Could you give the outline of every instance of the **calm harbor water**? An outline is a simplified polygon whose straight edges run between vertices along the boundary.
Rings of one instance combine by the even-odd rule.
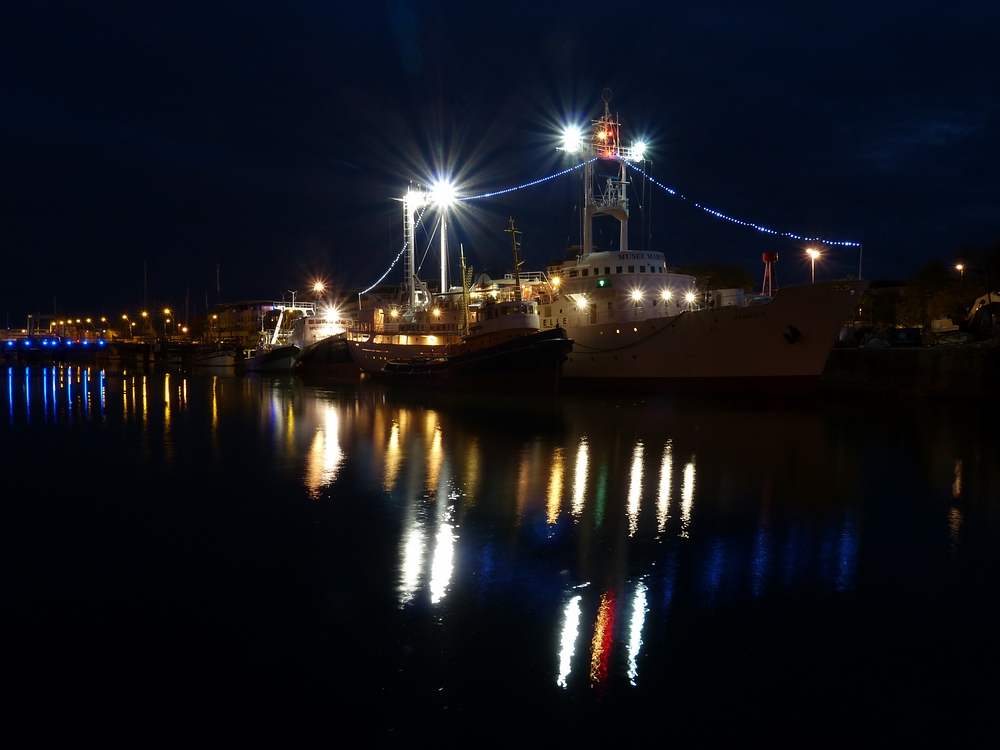
[[[364,384],[304,383],[295,379],[60,366],[8,369],[0,442],[4,468],[5,619],[14,629],[4,671],[17,690],[16,715],[45,715],[112,729],[123,715],[180,730],[200,724],[279,727],[333,741],[349,727],[372,738],[433,739],[475,731],[571,739],[705,737],[735,731],[818,733],[876,727],[895,734],[940,729],[955,736],[994,723],[1000,687],[996,608],[1000,591],[1000,474],[997,408],[968,403],[821,401],[786,403],[601,395],[548,397],[427,394]]]

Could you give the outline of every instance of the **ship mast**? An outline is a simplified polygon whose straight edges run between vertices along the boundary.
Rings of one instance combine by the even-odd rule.
[[[404,287],[407,291],[407,309],[414,309],[417,305],[416,262],[416,211],[425,205],[426,197],[422,191],[411,186],[403,200],[404,210],[404,242],[405,246],[404,267]]]
[[[522,301],[522,296],[519,273],[519,267],[525,262],[518,259],[518,247],[517,236],[521,234],[521,231],[516,229],[512,216],[510,219],[510,227],[505,231],[511,234],[515,281],[516,286],[515,291],[515,301]]]
[[[597,215],[610,215],[620,222],[620,252],[628,251],[628,229],[629,209],[627,193],[627,163],[642,160],[645,145],[641,142],[634,143],[630,148],[622,145],[618,114],[612,115],[609,106],[611,95],[610,88],[603,91],[604,113],[600,118],[592,121],[592,130],[588,141],[577,130],[573,141],[568,131],[566,143],[562,149],[572,153],[579,153],[587,160],[584,166],[584,209],[582,213],[583,229],[583,257],[589,255],[593,250],[593,220]],[[618,173],[616,177],[607,177],[603,186],[596,185],[594,168],[598,159],[618,162]]]

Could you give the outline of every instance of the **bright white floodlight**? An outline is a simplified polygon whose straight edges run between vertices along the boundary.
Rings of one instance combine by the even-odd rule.
[[[563,144],[562,149],[568,152],[573,153],[581,150],[583,145],[583,137],[581,129],[577,126],[569,126],[564,130],[563,137]]]
[[[644,141],[638,141],[633,144],[632,149],[632,154],[633,160],[638,161],[643,161],[644,153],[647,147]]]
[[[439,180],[430,185],[430,196],[431,202],[439,206],[447,207],[455,203],[457,198],[455,185],[449,181],[445,180]]]

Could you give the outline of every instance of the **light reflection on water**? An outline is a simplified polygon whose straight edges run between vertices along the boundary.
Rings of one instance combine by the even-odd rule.
[[[327,533],[339,540],[338,575],[351,571],[357,551],[372,546],[382,551],[366,576],[372,597],[389,597],[401,623],[437,622],[444,629],[490,632],[489,642],[516,630],[527,670],[560,690],[638,691],[672,673],[667,646],[679,621],[806,597],[847,604],[869,580],[881,580],[881,547],[891,548],[901,531],[882,505],[894,495],[881,484],[886,435],[869,437],[838,410],[809,406],[764,412],[750,405],[562,398],[513,404],[493,399],[406,394],[366,387],[312,389],[293,380],[57,367],[8,369],[8,426],[72,429],[84,424],[127,429],[127,463],[147,462],[152,479],[172,465],[202,462],[212,470],[240,477],[242,492],[266,481],[268,502],[322,509],[334,519]],[[892,459],[907,469],[893,480],[904,483],[906,502],[932,508],[927,542],[912,542],[921,561],[939,547],[946,565],[963,559],[968,534],[993,535],[998,479],[980,458],[993,446],[938,439],[939,430],[906,421],[878,428],[909,442]],[[431,634],[420,645],[458,670],[487,652],[444,649]],[[377,506],[379,523],[355,525],[350,510],[360,503]],[[393,643],[366,644],[391,651]]]

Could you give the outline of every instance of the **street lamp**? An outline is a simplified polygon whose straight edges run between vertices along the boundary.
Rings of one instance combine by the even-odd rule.
[[[167,338],[167,326],[171,321],[170,319],[171,311],[169,308],[165,308],[163,311],[165,317],[164,322],[164,338]]]
[[[964,265],[962,264],[958,264],[954,267],[960,272],[960,280],[964,280]]]
[[[811,248],[806,250],[806,252],[809,256],[811,260],[811,283],[815,284],[815,259],[822,254],[817,250]]]

